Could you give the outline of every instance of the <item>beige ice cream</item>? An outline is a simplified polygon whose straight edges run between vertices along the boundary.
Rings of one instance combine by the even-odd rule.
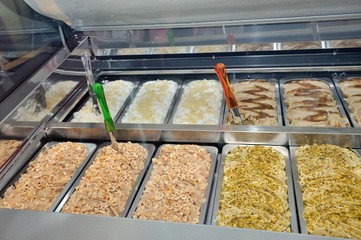
[[[118,143],[119,152],[115,151],[111,146],[104,147],[97,156],[91,166],[87,169],[85,174],[61,212],[111,216],[121,216],[128,198],[140,172],[143,168],[148,154],[147,150],[139,144],[130,143]]]
[[[173,81],[167,80],[159,80],[155,81],[149,81],[143,84],[138,92],[135,97],[133,101],[127,109],[125,114],[121,121],[123,123],[163,123],[171,105],[173,99],[176,93],[177,89],[177,83]]]
[[[187,53],[187,47],[185,46],[181,46],[183,47],[159,47],[155,48],[154,53],[155,54],[172,54],[183,53]]]
[[[88,153],[88,148],[84,145],[78,143],[64,142],[45,149],[30,163],[26,171],[15,183],[7,189],[3,197],[0,201],[0,208],[7,208],[33,210],[48,211],[57,197],[63,189],[79,166],[86,157]]]
[[[357,123],[360,128],[361,124],[361,78],[353,78],[340,82],[339,85],[342,90],[343,93],[346,98],[345,99],[352,113],[352,115],[354,119]]]
[[[202,46],[195,46],[194,48],[194,52],[197,53],[203,53],[220,52],[228,52],[230,48],[230,45],[206,45]]]
[[[254,43],[252,44],[237,44],[236,46],[236,50],[234,51],[266,51],[273,50],[273,44],[271,43]]]
[[[117,80],[113,81],[107,82],[103,84],[104,92],[109,109],[111,116],[114,118],[117,114],[134,88],[134,84],[129,81]],[[104,122],[102,114],[97,115],[97,114],[93,112],[92,105],[92,101],[89,99],[85,104],[79,111],[74,113],[73,118],[70,122]]]
[[[287,187],[287,178],[285,170],[285,160],[283,155],[270,147],[258,146],[238,146],[230,151],[226,156],[219,209],[217,213],[217,225],[222,226],[246,228],[275,231],[290,232],[291,223]]]
[[[321,42],[315,42],[309,41],[311,42],[287,42],[281,43],[281,49],[284,50],[294,50],[311,49],[318,49],[322,48]]]
[[[361,40],[357,39],[353,39],[355,40],[334,40],[330,41],[330,44],[331,48],[350,48],[361,47]]]
[[[118,55],[139,55],[146,54],[148,50],[148,48],[121,48],[123,49],[118,49],[117,52]]]
[[[14,153],[21,142],[20,141],[12,140],[3,140],[5,141],[0,141],[0,167],[8,160],[10,156]]]
[[[213,80],[200,80],[192,81],[185,86],[180,102],[178,106],[174,115],[173,122],[175,124],[218,124],[221,112],[222,101],[223,95],[223,90],[221,85],[219,81]]]
[[[319,145],[315,144],[311,146],[307,145],[300,147],[296,150],[296,158],[299,177],[299,183],[301,187],[304,208],[303,217],[306,221],[307,229],[310,234],[319,235],[330,237],[336,237],[357,239],[361,239],[361,161],[359,155],[350,150],[333,145]]]
[[[255,125],[274,126],[278,126],[278,122],[276,92],[274,84],[272,82],[260,79],[255,80],[241,81],[236,83],[232,86],[233,92],[237,100],[239,107],[239,111],[241,115],[242,119],[246,125]],[[240,125],[242,124],[239,118],[234,118],[229,111],[226,120],[227,124]]]
[[[134,213],[133,218],[158,220],[167,221],[189,223],[198,223],[200,214],[201,207],[204,201],[204,196],[211,163],[211,156],[206,149],[196,145],[167,145],[162,148],[159,157],[152,160],[155,164],[142,196]]]
[[[287,107],[287,115],[291,126],[300,126],[323,127],[345,127],[349,126],[347,118],[341,114],[333,95],[328,84],[325,82],[320,80],[306,79],[301,80],[291,81],[284,84],[285,100]]]

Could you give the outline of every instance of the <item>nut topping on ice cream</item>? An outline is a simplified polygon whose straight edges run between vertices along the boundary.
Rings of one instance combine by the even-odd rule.
[[[0,142],[0,167],[4,164],[15,151],[19,145],[20,143],[20,141],[12,140],[5,140]]]
[[[21,209],[45,211],[49,210],[49,209],[57,197],[63,189],[81,163],[86,157],[88,153],[88,149],[85,145],[69,142],[64,142],[47,148],[40,153],[35,160],[32,161],[24,174],[17,180],[15,184],[9,187],[0,201],[0,208],[6,208]]]
[[[320,235],[332,237],[337,237],[357,239],[361,239],[361,161],[359,156],[353,151],[333,145],[319,145],[315,144],[311,146],[307,145],[300,147],[296,150],[296,158],[299,176],[299,183],[301,187],[304,206],[303,218],[305,219],[307,225],[307,229],[310,234]]]
[[[217,215],[217,224],[221,226],[249,228],[263,230],[290,232],[290,228],[291,222],[289,209],[284,156],[271,147],[257,146],[238,146],[230,151],[226,156],[220,201],[220,206]]]
[[[159,157],[152,160],[155,164],[142,196],[134,213],[133,218],[158,220],[189,223],[198,223],[200,214],[201,207],[204,201],[204,197],[211,161],[211,156],[206,149],[196,145],[167,145],[162,147]]]
[[[95,160],[87,170],[85,174],[68,201],[61,212],[87,214],[109,216],[120,216],[124,209],[127,200],[138,176],[143,167],[148,154],[147,150],[139,144],[130,143],[118,143],[118,151],[116,151],[110,146],[104,147],[97,156]]]

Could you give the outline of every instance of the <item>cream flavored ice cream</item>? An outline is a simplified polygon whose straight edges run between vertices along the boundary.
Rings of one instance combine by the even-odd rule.
[[[104,147],[97,156],[91,166],[87,169],[85,174],[68,201],[63,208],[62,212],[87,214],[109,216],[120,216],[124,209],[125,204],[128,198],[140,172],[143,168],[148,154],[147,150],[139,144],[127,142],[129,143],[118,143],[118,147],[119,151],[115,151],[111,146]]]
[[[20,141],[12,140],[3,140],[5,141],[0,141],[0,167],[4,164],[15,151],[21,142]]]
[[[158,220],[188,223],[198,223],[200,214],[201,207],[204,201],[204,196],[211,163],[211,156],[206,149],[196,145],[167,145],[162,147],[159,157],[152,159],[155,164],[142,196],[134,213],[133,218]]]
[[[117,80],[113,81],[107,82],[103,84],[104,92],[111,116],[114,118],[120,109],[121,108],[132,91],[135,85],[129,81]],[[74,113],[73,117],[70,122],[103,122],[103,118],[101,114],[97,115],[93,112],[90,98],[83,107],[79,111]]]
[[[221,111],[222,102],[223,94],[223,90],[220,82],[215,80],[205,80],[200,80],[192,81],[185,86],[180,102],[177,108],[173,118],[173,124],[218,124]]]
[[[48,211],[59,194],[73,175],[79,166],[86,157],[88,153],[88,148],[84,145],[78,143],[68,142],[64,142],[45,149],[31,162],[25,172],[15,183],[7,189],[3,197],[0,201],[0,208],[26,209],[31,210]]]
[[[178,86],[176,82],[168,80],[158,80],[156,81],[149,81],[143,84],[130,105],[127,109],[124,116],[121,121],[123,123],[163,123],[171,105],[173,99],[176,93]]]

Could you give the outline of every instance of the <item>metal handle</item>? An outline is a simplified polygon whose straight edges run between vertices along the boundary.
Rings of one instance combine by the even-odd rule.
[[[92,105],[93,112],[94,112],[97,114],[101,114],[97,101],[97,99],[95,95],[93,90],[93,86],[95,83],[95,81],[92,73],[90,57],[86,52],[82,53],[81,58],[83,65],[84,66],[87,80],[87,84],[90,97],[91,97]]]

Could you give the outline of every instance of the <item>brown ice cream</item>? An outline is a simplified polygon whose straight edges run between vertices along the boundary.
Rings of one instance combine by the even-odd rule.
[[[232,89],[235,96],[237,100],[239,107],[239,111],[243,120],[246,125],[255,125],[274,126],[278,126],[277,110],[276,95],[274,83],[260,79],[256,79],[258,80],[242,81],[237,83],[233,85]],[[238,125],[242,124],[239,118],[234,118],[230,112],[229,112],[226,118],[227,124]]]
[[[287,107],[287,115],[291,126],[302,126],[325,127],[344,127],[349,126],[348,120],[341,114],[333,95],[328,84],[325,82],[320,80],[306,79],[301,80],[291,81],[284,84],[285,100]]]
[[[346,98],[345,99],[348,104],[349,107],[352,112],[352,115],[354,119],[357,123],[360,128],[361,126],[361,78],[352,78],[354,79],[350,79],[340,82],[339,85],[342,90],[342,91]]]

